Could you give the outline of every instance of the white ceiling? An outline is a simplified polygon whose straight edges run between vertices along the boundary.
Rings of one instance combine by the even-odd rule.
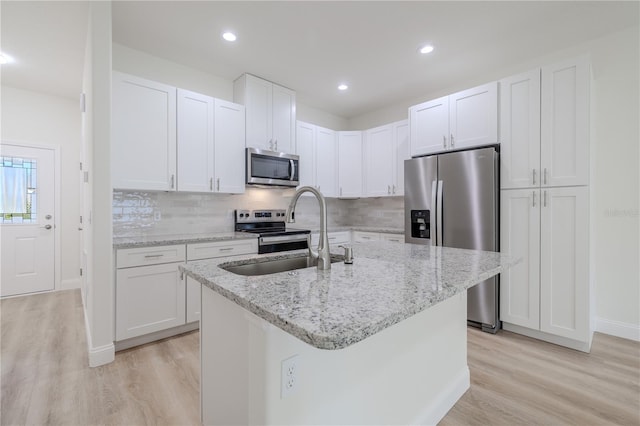
[[[472,79],[474,74],[521,62],[616,31],[639,22],[639,2],[559,2],[448,2],[414,1],[295,2],[117,1],[113,3],[113,40],[118,43],[231,80],[247,71],[296,90],[300,102],[348,118],[397,102],[454,85],[459,81]],[[74,97],[79,93],[86,27],[86,2],[2,2],[2,48],[20,61],[12,66],[2,66],[2,83]],[[238,33],[238,41],[231,45],[219,37],[228,28]],[[427,56],[417,54],[417,49],[426,42],[432,43],[437,50]],[[336,91],[336,85],[346,81],[351,88],[345,92]]]

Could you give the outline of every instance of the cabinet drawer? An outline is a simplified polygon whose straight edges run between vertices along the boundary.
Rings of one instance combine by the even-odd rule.
[[[116,265],[117,269],[138,266],[142,266],[185,261],[185,244],[176,245],[126,249],[117,250],[116,261]]]
[[[342,244],[351,244],[351,238],[350,231],[340,231],[338,232],[329,232],[328,237],[329,245],[332,246]],[[311,242],[312,248],[318,247],[319,239],[319,233],[313,233]]]
[[[393,234],[381,233],[380,235],[380,239],[384,241],[386,241],[404,243],[404,235],[402,234]]]
[[[258,252],[258,243],[257,239],[228,241],[188,244],[187,247],[187,257],[188,261],[229,256],[247,254],[254,254]]]

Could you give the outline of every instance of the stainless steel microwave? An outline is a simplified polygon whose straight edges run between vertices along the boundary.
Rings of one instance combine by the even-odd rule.
[[[268,185],[294,187],[299,186],[299,156],[285,153],[277,152],[254,148],[246,148],[246,184]]]

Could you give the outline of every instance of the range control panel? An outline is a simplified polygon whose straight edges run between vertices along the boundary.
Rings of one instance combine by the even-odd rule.
[[[284,222],[286,217],[286,210],[235,210],[235,223],[271,222]]]

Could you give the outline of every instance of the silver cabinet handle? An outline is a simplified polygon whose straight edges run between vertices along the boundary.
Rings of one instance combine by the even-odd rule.
[[[273,139],[270,139],[269,142],[269,149],[273,151]]]
[[[213,191],[213,178],[210,178],[210,190]]]
[[[217,181],[216,187],[217,185],[217,191],[220,191],[220,178],[217,178],[216,182]]]
[[[48,224],[42,227],[43,228],[48,230],[52,229],[52,225]]]
[[[547,207],[547,192],[545,189],[544,194],[544,207]]]
[[[451,147],[454,147],[454,137],[452,133],[450,137],[451,138],[450,141]]]
[[[172,174],[171,177],[171,189],[174,189],[175,185],[175,175]]]
[[[278,151],[278,142],[276,138],[275,141],[275,151]]]
[[[392,193],[394,194],[396,193],[396,189],[395,185],[392,185]]]
[[[391,188],[388,184],[388,193],[390,196],[391,192]]]
[[[184,272],[181,272],[180,277],[181,281],[185,280],[184,279]]]
[[[145,259],[158,258],[165,256],[162,254],[157,254],[155,255],[144,255]]]
[[[229,247],[227,248],[221,248],[218,250],[223,251],[233,251],[234,249],[233,247]]]
[[[536,169],[534,168],[532,172],[533,178],[533,185],[537,184],[536,183]]]
[[[544,185],[547,185],[547,168],[544,168],[544,178],[543,176],[544,181]]]
[[[536,205],[536,192],[534,191],[532,191],[533,198],[533,202],[532,207],[535,207]]]
[[[443,148],[446,148],[446,137],[447,136],[443,135]]]

